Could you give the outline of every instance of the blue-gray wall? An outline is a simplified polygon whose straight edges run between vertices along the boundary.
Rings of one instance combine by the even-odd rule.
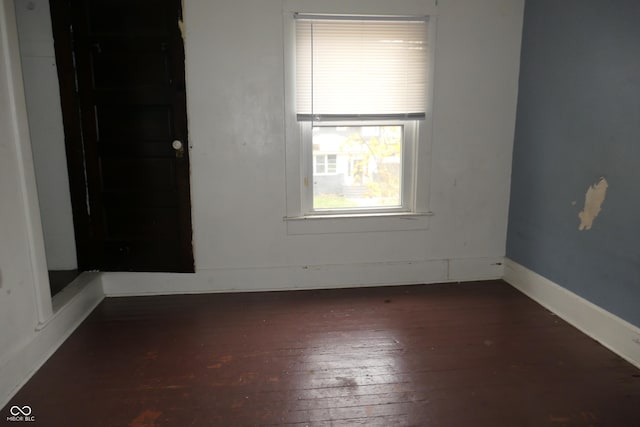
[[[640,327],[640,0],[526,0],[508,233],[507,257]],[[583,208],[586,189],[599,181],[600,177],[607,178],[609,186],[600,214],[589,231],[578,231],[578,213]]]

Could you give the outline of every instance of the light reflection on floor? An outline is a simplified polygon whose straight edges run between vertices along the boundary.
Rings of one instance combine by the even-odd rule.
[[[290,377],[295,381],[291,387],[298,391],[297,404],[291,410],[308,411],[312,409],[320,412],[318,418],[329,415],[333,419],[351,409],[359,413],[353,413],[354,418],[372,416],[374,410],[380,406],[397,400],[396,394],[409,393],[411,380],[404,367],[402,355],[404,351],[399,335],[389,330],[353,330],[326,334],[321,338],[312,338],[310,343],[304,345],[306,354],[302,361],[291,367]]]

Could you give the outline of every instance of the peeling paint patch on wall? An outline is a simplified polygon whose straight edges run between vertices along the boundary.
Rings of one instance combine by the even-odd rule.
[[[589,187],[585,196],[585,202],[583,210],[578,215],[581,222],[579,228],[580,231],[589,230],[592,228],[593,222],[600,212],[601,211],[601,207],[605,199],[608,183],[606,179],[603,176],[598,183]]]

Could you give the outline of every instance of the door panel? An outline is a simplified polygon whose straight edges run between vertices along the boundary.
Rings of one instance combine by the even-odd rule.
[[[88,3],[86,8],[88,27],[88,34],[92,36],[127,36],[131,37],[146,36],[158,36],[169,37],[173,30],[166,25],[170,18],[177,18],[175,7],[175,2],[170,2],[150,0],[93,0]]]
[[[139,88],[147,86],[153,87],[170,84],[169,65],[166,51],[155,52],[138,48],[132,52],[103,43],[95,48],[101,51],[92,53],[92,66],[94,85],[95,89]]]
[[[122,156],[102,156],[101,164],[102,184],[102,192],[126,193],[147,192],[157,192],[172,193],[176,191],[176,180],[174,163],[174,159],[168,158],[122,158]],[[171,194],[162,195],[168,199]]]
[[[176,208],[152,208],[146,207],[109,208],[106,217],[109,222],[106,225],[106,236],[107,240],[116,241],[122,240],[143,241],[153,237],[159,234],[163,234],[170,240],[174,240],[178,239],[177,229],[173,226],[178,220]]]
[[[100,145],[121,141],[124,137],[132,145],[146,141],[158,141],[163,142],[170,141],[174,133],[172,122],[171,107],[164,105],[133,105],[124,99],[111,101],[100,97],[95,97],[96,101],[95,112],[96,117],[97,137]]]
[[[74,66],[77,90],[74,95],[77,114],[63,107],[65,131],[82,141],[68,138],[67,144],[81,144],[83,160],[85,195],[79,194],[77,183],[73,203],[86,205],[89,227],[76,233],[89,234],[78,237],[77,242],[86,242],[82,265],[85,269],[141,271],[165,271],[190,272],[194,270],[193,262],[189,186],[189,169],[184,71],[184,50],[178,23],[181,18],[181,0],[52,0],[55,34],[64,31],[64,22],[55,23],[55,17],[65,16],[59,9],[66,7],[72,32],[69,50]],[[174,140],[180,140],[186,149],[178,151],[171,147]],[[60,70],[61,91],[69,86]],[[56,55],[65,55],[61,47],[56,43]],[[72,104],[67,93],[66,104]],[[70,176],[80,176],[70,170]],[[82,210],[75,205],[74,212]],[[80,129],[72,128],[74,122]]]

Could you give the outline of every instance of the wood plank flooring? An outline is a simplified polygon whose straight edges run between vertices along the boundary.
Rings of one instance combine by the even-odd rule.
[[[503,282],[493,281],[458,284],[313,291],[165,296],[106,299],[2,410],[2,422],[12,405],[30,405],[38,426],[113,426],[148,427],[288,425],[311,426],[554,426],[640,426],[640,371]]]

